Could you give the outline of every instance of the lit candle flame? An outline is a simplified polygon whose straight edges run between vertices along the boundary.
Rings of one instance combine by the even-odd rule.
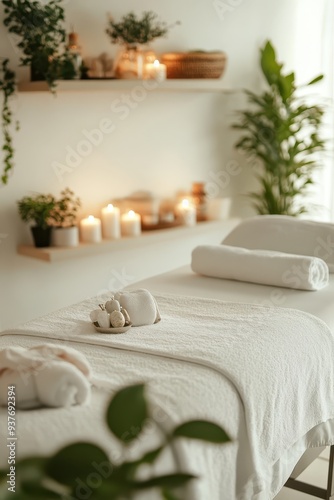
[[[156,59],[154,62],[154,67],[157,68],[161,65],[160,64],[159,60]]]
[[[113,204],[108,204],[108,207],[107,207],[109,211],[113,211],[114,208]]]
[[[128,215],[130,218],[134,218],[135,214],[136,213],[132,210],[131,209],[128,213]]]
[[[88,220],[92,221],[96,218],[92,215],[89,215],[88,218]]]
[[[184,199],[182,202],[182,207],[184,208],[188,208],[190,204],[188,199]]]

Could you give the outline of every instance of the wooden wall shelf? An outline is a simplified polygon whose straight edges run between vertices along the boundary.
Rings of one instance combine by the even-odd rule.
[[[115,240],[104,240],[100,243],[94,244],[81,244],[77,247],[70,248],[66,247],[57,248],[53,247],[41,248],[36,248],[33,246],[23,245],[19,245],[17,249],[18,254],[24,256],[40,260],[45,262],[52,263],[70,259],[91,256],[122,250],[138,248],[166,241],[170,243],[172,239],[186,238],[198,234],[204,234],[216,229],[222,228],[222,236],[232,229],[239,223],[239,219],[227,219],[229,220],[201,222],[192,227],[187,227],[183,226],[167,229],[145,232],[137,237],[125,237]]]
[[[156,83],[148,80],[134,80],[92,79],[90,80],[82,80],[60,81],[57,84],[57,88],[56,92],[66,92],[115,91],[130,91],[137,86],[142,86],[149,91],[179,92],[212,92],[229,93],[237,91],[237,89],[230,89],[224,86],[223,80],[219,79],[171,79],[158,83],[156,87],[149,90],[149,84]],[[18,92],[45,92],[49,91],[47,84],[44,82],[22,82],[18,84]]]

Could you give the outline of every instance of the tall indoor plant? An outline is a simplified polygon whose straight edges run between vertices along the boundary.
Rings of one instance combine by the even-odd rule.
[[[258,214],[282,214],[294,216],[307,212],[307,207],[302,202],[302,196],[306,194],[310,185],[314,183],[313,173],[319,164],[319,153],[323,152],[325,145],[320,133],[324,111],[320,105],[309,105],[299,95],[294,73],[283,74],[283,65],[277,62],[275,50],[269,40],[261,50],[261,68],[267,84],[266,90],[259,94],[247,91],[248,100],[253,108],[240,112],[240,121],[233,125],[235,129],[245,132],[236,144],[236,148],[261,161],[261,170],[257,175],[260,185],[260,190],[250,194]],[[306,85],[312,85],[321,80],[323,76],[319,75]]]

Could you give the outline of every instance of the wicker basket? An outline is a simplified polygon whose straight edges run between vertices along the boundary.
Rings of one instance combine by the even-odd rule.
[[[167,78],[173,79],[178,78],[193,78],[191,79],[204,78],[213,79],[221,77],[224,71],[226,63],[226,54],[223,52],[188,52],[186,53],[167,53],[162,56],[162,63],[167,66]]]

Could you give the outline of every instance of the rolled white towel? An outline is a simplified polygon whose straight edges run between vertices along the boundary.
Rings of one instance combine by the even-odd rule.
[[[318,257],[327,263],[330,273],[334,273],[334,224],[299,219],[291,216],[273,215],[261,215],[244,220],[223,239],[222,244],[251,249],[269,250],[294,254]]]
[[[9,386],[16,385],[16,407],[23,409],[36,408],[42,406],[59,407],[70,406],[76,404],[83,404],[89,401],[91,390],[89,380],[91,376],[90,366],[84,355],[74,349],[50,344],[46,344],[28,349],[17,347],[7,348],[0,351],[0,405],[7,406],[7,392]]]
[[[136,290],[117,292],[115,295],[115,299],[119,301],[121,305],[128,313],[133,326],[137,326],[150,325],[159,322],[161,318],[158,306],[156,301],[152,294],[147,289],[140,289]]]
[[[319,258],[262,250],[250,250],[243,248],[224,245],[216,245],[214,246],[198,246],[192,253],[192,259],[191,266],[193,271],[207,276],[281,287],[313,291],[320,290],[328,284],[329,278],[329,272],[327,264]]]

